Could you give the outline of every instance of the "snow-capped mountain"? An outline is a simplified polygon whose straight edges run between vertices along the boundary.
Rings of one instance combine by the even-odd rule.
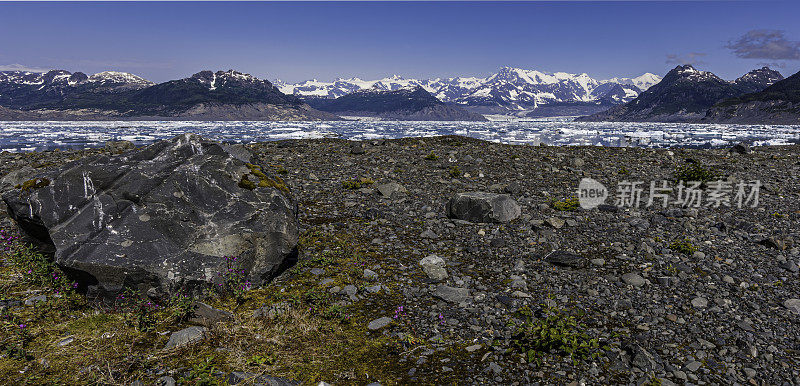
[[[0,71],[0,84],[36,85],[45,87],[52,86],[77,86],[83,84],[94,84],[135,87],[142,88],[153,85],[154,83],[136,75],[124,72],[110,71],[106,71],[88,76],[81,72],[70,73],[64,70],[52,70],[45,73],[41,73],[24,71]]]
[[[642,93],[632,101],[580,119],[586,121],[629,121],[696,122],[703,118],[711,107],[723,100],[762,90],[784,78],[780,73],[766,67],[752,71],[734,81],[727,81],[708,71],[699,70],[690,65],[680,65],[668,72],[660,82]]]
[[[18,108],[31,107],[56,102],[71,95],[85,92],[100,93],[115,93],[142,89],[154,85],[154,83],[135,75],[122,72],[108,71],[99,73],[89,76],[81,72],[72,73],[64,70],[52,70],[45,73],[41,73],[22,71],[0,71],[0,105],[12,108]]]
[[[779,71],[770,69],[771,68],[765,66],[761,68],[753,70],[732,82],[745,93],[759,92],[768,86],[785,79]]]
[[[435,97],[421,86],[410,86],[391,91],[374,88],[359,90],[335,99],[315,98],[308,99],[309,104],[313,107],[320,110],[347,116],[357,116],[376,117],[384,119],[401,120],[450,121],[486,121],[485,116],[475,113],[470,113],[460,106],[446,104]]]
[[[250,75],[232,70],[224,71],[202,71],[189,77],[155,84],[133,74],[109,71],[88,76],[82,72],[71,73],[60,69],[44,73],[12,72],[0,72],[0,106],[5,108],[0,114],[0,119],[63,120],[152,119],[222,120],[339,120],[338,116],[312,109],[297,97],[283,94],[270,82]]]
[[[585,74],[573,74],[562,72],[551,73],[508,67],[503,67],[496,73],[486,78],[466,77],[423,79],[407,79],[396,75],[391,77],[377,80],[363,80],[358,78],[338,79],[332,82],[325,82],[314,80],[293,84],[276,81],[276,85],[283,93],[295,95],[302,98],[321,98],[332,99],[363,89],[395,90],[411,86],[420,86],[444,102],[454,103],[471,106],[501,107],[512,110],[524,110],[547,104],[576,102],[581,103],[608,103],[615,104],[624,103],[633,99],[640,93],[661,80],[659,76],[649,73],[633,78],[616,78],[605,80],[596,80]]]

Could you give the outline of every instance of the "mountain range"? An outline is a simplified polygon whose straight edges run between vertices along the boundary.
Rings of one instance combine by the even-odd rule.
[[[4,107],[0,112],[0,119],[112,120],[139,119],[218,120],[335,120],[340,118],[332,114],[315,110],[294,96],[283,94],[268,81],[235,71],[202,71],[187,78],[156,84],[132,74],[117,72],[105,72],[89,76],[80,72],[72,73],[61,70],[55,70],[45,73],[15,72],[0,72],[0,106]]]
[[[376,117],[387,120],[442,121],[487,121],[483,115],[467,111],[458,105],[446,104],[435,97],[421,86],[409,86],[392,91],[376,89],[359,90],[334,99],[316,98],[306,100],[313,107],[320,110],[346,116],[361,116]]]
[[[59,70],[42,73],[15,71],[0,72],[0,120],[342,120],[341,116],[364,116],[395,120],[485,120],[481,113],[501,113],[525,116],[584,115],[579,121],[620,121],[777,124],[800,124],[800,75],[796,74],[784,79],[779,72],[765,67],[751,71],[732,81],[724,80],[710,72],[699,70],[690,65],[680,65],[668,72],[663,79],[650,73],[634,78],[616,78],[598,81],[585,74],[550,73],[506,67],[486,78],[457,78],[418,80],[395,76],[379,80],[339,79],[333,82],[308,81],[296,85],[276,84],[236,71],[201,71],[189,77],[156,84],[136,75],[111,71],[90,75]]]
[[[800,125],[800,71],[788,78],[778,81],[761,91],[747,94],[734,98],[728,99],[718,103],[707,111],[706,116],[700,121],[710,123],[768,124],[787,124]]]
[[[589,116],[577,119],[583,121],[638,121],[661,122],[699,122],[704,118],[711,107],[724,100],[763,90],[769,86],[781,81],[783,77],[779,72],[765,67],[754,70],[733,81],[725,81],[711,72],[698,70],[690,65],[680,65],[669,71],[659,83],[651,87],[629,102]]]
[[[482,113],[508,113],[527,114],[548,106],[583,107],[582,111],[600,111],[614,105],[627,102],[637,97],[640,93],[661,80],[659,76],[649,73],[633,78],[615,78],[597,81],[586,74],[573,74],[562,72],[551,73],[508,67],[504,67],[487,78],[471,77],[436,78],[432,79],[414,79],[397,76],[375,80],[364,80],[357,78],[344,79],[340,78],[330,82],[311,80],[290,85],[279,80],[274,83],[283,93],[294,95],[306,101],[314,99],[333,99],[362,90],[379,90],[392,91],[409,87],[421,87],[443,102],[462,106],[471,111]]]

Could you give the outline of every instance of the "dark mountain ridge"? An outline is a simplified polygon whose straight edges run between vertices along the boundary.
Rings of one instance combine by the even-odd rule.
[[[722,100],[737,97],[755,90],[760,91],[783,78],[780,73],[766,67],[752,71],[732,82],[726,81],[710,72],[697,70],[692,65],[683,65],[675,68],[666,74],[660,82],[642,93],[636,98],[629,102],[589,116],[577,119],[583,121],[638,121],[661,122],[696,122],[705,117],[707,110]]]
[[[714,123],[770,124],[800,124],[800,71],[787,78],[781,80],[758,92],[746,94],[735,98],[727,99],[710,108],[701,122]]]
[[[115,84],[112,76],[106,76],[103,81],[88,82],[93,78],[81,73],[71,74],[65,71],[49,72],[37,78],[22,74],[0,78],[0,90],[7,89],[11,91],[6,99],[0,99],[0,106],[26,111],[43,119],[161,119],[244,120],[322,120],[340,119],[334,115],[314,110],[295,96],[282,94],[271,82],[229,69],[229,71],[202,71],[187,78],[156,84],[146,81],[140,83],[134,75],[118,76]],[[0,114],[0,118],[11,119],[22,114]]]

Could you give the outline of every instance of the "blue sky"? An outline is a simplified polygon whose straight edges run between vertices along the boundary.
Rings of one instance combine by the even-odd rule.
[[[585,72],[594,77],[635,76],[648,71],[661,75],[677,64],[690,62],[730,80],[767,62],[787,76],[800,70],[800,1],[703,2],[574,2],[536,3],[440,2],[254,3],[179,2],[171,3],[0,3],[0,68],[56,68],[92,73],[107,70],[131,71],[156,82],[180,78],[204,69],[235,69],[269,79],[298,80],[357,76],[368,79],[397,74],[409,77],[486,76],[504,65],[546,71]]]

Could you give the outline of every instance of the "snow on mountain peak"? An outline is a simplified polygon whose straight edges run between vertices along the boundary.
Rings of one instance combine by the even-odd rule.
[[[373,80],[363,80],[359,78],[338,78],[332,82],[323,82],[316,80],[291,84],[275,82],[283,93],[304,97],[331,99],[361,90],[373,89],[389,91],[418,86],[423,88],[444,102],[463,104],[494,105],[506,105],[516,109],[554,102],[590,102],[604,100],[611,100],[620,103],[633,99],[642,91],[659,82],[662,78],[651,73],[646,73],[635,78],[617,78],[606,80],[595,80],[586,73],[575,74],[564,72],[551,73],[506,66],[486,78],[474,77],[464,77],[421,79],[405,78],[396,74],[385,78]],[[612,88],[613,84],[618,84],[620,88]],[[613,96],[606,95],[613,91]]]
[[[89,82],[101,82],[139,84],[144,84],[151,85],[155,83],[130,73],[114,71],[103,71],[89,76],[87,80]]]

